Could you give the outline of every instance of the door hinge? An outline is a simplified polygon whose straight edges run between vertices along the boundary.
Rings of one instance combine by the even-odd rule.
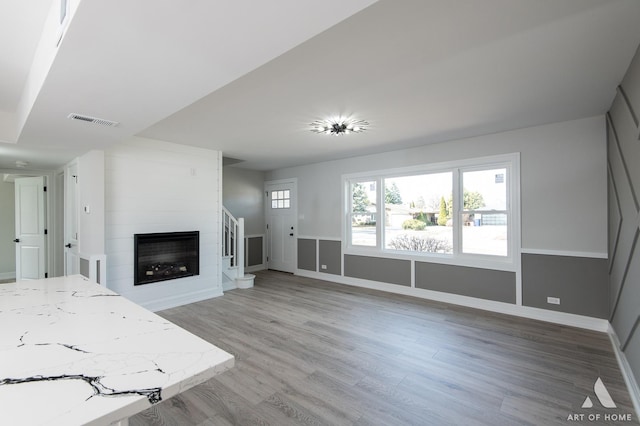
[[[47,186],[44,186],[43,188],[44,192],[47,192]]]
[[[48,278],[48,273],[43,274],[45,275],[45,278]]]
[[[44,235],[48,235],[48,231],[46,228],[44,231]]]
[[[269,261],[269,257],[267,255],[266,259],[267,263]]]

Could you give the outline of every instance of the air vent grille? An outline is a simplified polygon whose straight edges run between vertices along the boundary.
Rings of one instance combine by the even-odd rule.
[[[119,125],[119,123],[114,121],[93,117],[79,114],[72,113],[68,115],[68,118],[75,120],[78,120],[94,124],[99,125],[110,127],[115,127]]]

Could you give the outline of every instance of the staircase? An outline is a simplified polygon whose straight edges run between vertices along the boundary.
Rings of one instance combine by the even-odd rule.
[[[236,219],[225,207],[222,207],[222,215],[223,219],[222,224],[222,279],[223,291],[239,288],[249,288],[253,286],[255,276],[251,274],[244,274],[245,257],[244,238],[244,219],[240,218]]]

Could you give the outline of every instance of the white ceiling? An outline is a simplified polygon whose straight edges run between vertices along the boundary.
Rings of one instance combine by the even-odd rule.
[[[157,0],[82,0],[16,144],[0,143],[0,168],[10,167],[15,160],[27,160],[36,168],[52,168],[89,149],[100,148],[135,135],[221,150],[228,156],[245,160],[237,166],[263,170],[394,149],[603,114],[611,104],[616,88],[640,42],[640,3],[636,0],[379,0],[250,1],[204,0],[177,3]],[[16,55],[16,45],[0,44],[3,61],[0,65],[0,112],[15,113],[17,106],[15,88],[24,84],[29,54]],[[332,115],[351,115],[372,123],[365,133],[337,137],[309,132],[309,122]],[[31,30],[15,27],[10,34],[0,33],[33,53],[40,12],[33,15],[16,0],[9,5],[22,20],[32,21]],[[105,128],[65,119],[71,111],[121,122],[117,128]],[[1,30],[11,18],[5,13],[0,19]]]

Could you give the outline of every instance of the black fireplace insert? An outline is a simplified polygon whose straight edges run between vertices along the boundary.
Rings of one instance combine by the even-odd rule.
[[[199,275],[199,231],[185,232],[134,234],[134,285],[139,285],[197,275]]]

